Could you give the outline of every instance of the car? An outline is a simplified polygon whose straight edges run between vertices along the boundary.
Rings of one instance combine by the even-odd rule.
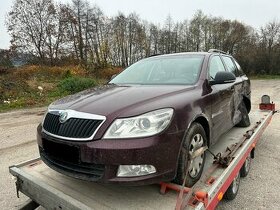
[[[251,108],[250,95],[250,81],[234,58],[230,55],[218,50],[210,50],[206,52],[192,52],[158,55],[140,60],[127,68],[103,86],[86,90],[55,101],[48,108],[43,121],[37,128],[37,139],[41,158],[48,166],[61,173],[79,179],[110,184],[117,183],[124,185],[144,185],[156,183],[163,181],[173,181],[181,185],[186,176],[186,186],[193,186],[200,177],[202,173],[206,157],[205,153],[208,147],[215,143],[221,135],[235,126],[245,127],[250,125],[249,113]]]

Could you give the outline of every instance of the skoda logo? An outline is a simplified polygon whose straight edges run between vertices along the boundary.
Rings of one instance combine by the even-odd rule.
[[[59,113],[59,122],[62,123],[66,122],[67,121],[68,113],[65,111],[63,111]]]

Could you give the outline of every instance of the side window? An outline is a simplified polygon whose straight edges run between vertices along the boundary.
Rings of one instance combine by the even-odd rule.
[[[236,64],[239,75],[241,75],[241,76],[245,75],[241,67],[235,59],[234,60],[235,65]]]
[[[232,59],[231,58],[226,56],[222,56],[223,59],[226,66],[228,70],[229,71],[233,73],[234,74],[236,75],[234,76],[240,76],[237,69],[236,65],[234,64]]]
[[[221,71],[225,71],[224,65],[223,64],[219,56],[215,56],[211,58],[209,66],[209,75],[211,79],[214,79],[217,72]]]

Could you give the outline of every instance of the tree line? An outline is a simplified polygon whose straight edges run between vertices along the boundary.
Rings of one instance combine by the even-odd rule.
[[[52,0],[15,0],[11,10],[7,15],[6,24],[11,37],[11,50],[27,54],[33,55],[33,62],[37,62],[42,64],[55,65],[72,62],[79,63],[90,69],[98,70],[109,65],[126,67],[142,58],[157,54],[163,54],[192,51],[207,51],[213,48],[222,50],[235,56],[242,66],[245,72],[252,74],[280,74],[280,22],[272,21],[258,29],[252,27],[236,20],[228,20],[221,17],[206,15],[200,10],[195,13],[191,19],[178,22],[174,22],[171,16],[167,16],[166,21],[161,25],[142,20],[135,12],[125,16],[121,11],[115,17],[107,17],[97,5],[91,5],[87,0],[74,0],[70,3],[57,3]]]

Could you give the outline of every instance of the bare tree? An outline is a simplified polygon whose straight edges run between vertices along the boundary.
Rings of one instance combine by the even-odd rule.
[[[46,48],[46,41],[48,37],[48,31],[50,35],[53,27],[54,22],[51,22],[54,20],[55,10],[54,5],[52,0],[16,0],[12,8],[12,10],[8,15],[6,23],[8,27],[9,32],[12,37],[11,44],[16,47],[21,51],[27,52],[33,55],[37,56],[43,61],[47,57]]]
[[[41,61],[53,65],[63,58],[75,60],[89,69],[99,70],[108,65],[122,66],[126,67],[142,58],[155,54],[163,54],[176,52],[197,51],[206,51],[212,48],[220,49],[234,55],[242,65],[247,73],[254,73],[263,72],[271,74],[280,74],[280,23],[276,21],[270,22],[259,31],[236,20],[232,21],[219,17],[214,17],[203,14],[201,10],[197,11],[191,19],[175,23],[169,14],[163,26],[153,24],[143,20],[135,12],[128,15],[121,13],[111,18],[107,17],[97,5],[92,5],[86,0],[74,0],[69,4],[54,4],[52,0],[15,0],[13,7],[7,18],[7,26],[12,38],[12,48],[25,53],[33,55]]]

